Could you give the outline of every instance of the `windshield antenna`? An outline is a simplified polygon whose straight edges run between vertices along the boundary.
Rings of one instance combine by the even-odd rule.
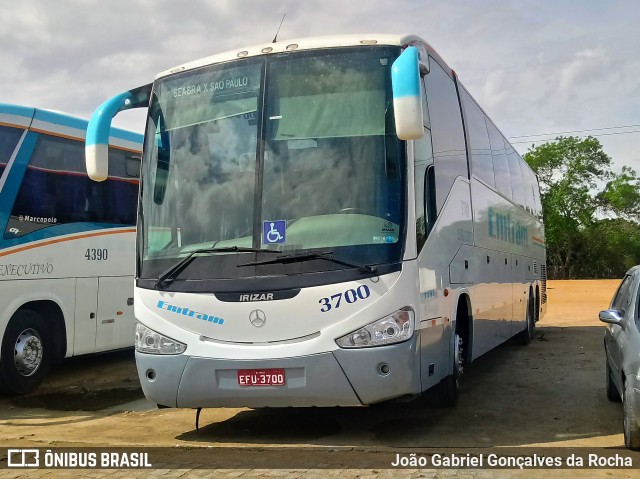
[[[272,43],[276,43],[277,41],[277,36],[284,20],[284,19],[286,15],[286,11],[283,16],[279,26],[272,42]]]

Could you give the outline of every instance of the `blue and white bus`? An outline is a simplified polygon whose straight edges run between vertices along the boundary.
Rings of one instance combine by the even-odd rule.
[[[107,182],[95,183],[88,178],[85,166],[84,145],[87,121],[58,112],[7,104],[0,104],[0,290],[0,389],[12,393],[26,393],[36,388],[46,375],[52,362],[66,357],[133,346],[134,320],[132,307],[136,216],[142,136],[113,128],[110,133],[108,153],[110,163]]]
[[[460,83],[455,73],[427,43],[415,36],[365,35],[310,38],[238,49],[179,66],[159,74],[153,83],[108,99],[90,121],[87,143],[87,171],[96,180],[106,179],[109,163],[105,151],[111,118],[124,108],[148,107],[141,179],[135,298],[137,368],[145,395],[159,405],[175,407],[360,406],[430,391],[441,404],[455,404],[462,367],[513,336],[528,344],[545,309],[545,244],[537,177]]]

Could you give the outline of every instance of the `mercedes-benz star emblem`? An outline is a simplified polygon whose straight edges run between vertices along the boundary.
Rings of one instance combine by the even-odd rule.
[[[249,314],[249,319],[252,325],[256,327],[262,327],[266,322],[266,316],[265,314],[262,310],[256,309]]]

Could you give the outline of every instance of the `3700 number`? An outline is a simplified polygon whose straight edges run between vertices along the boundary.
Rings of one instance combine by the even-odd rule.
[[[108,249],[98,249],[92,248],[86,250],[85,255],[86,260],[91,261],[100,261],[107,260],[108,256]]]
[[[321,312],[327,312],[333,309],[339,308],[343,299],[349,304],[354,303],[359,300],[364,300],[370,296],[370,288],[366,285],[362,285],[355,289],[350,289],[344,292],[335,294],[329,297],[322,298],[318,301],[322,305]]]

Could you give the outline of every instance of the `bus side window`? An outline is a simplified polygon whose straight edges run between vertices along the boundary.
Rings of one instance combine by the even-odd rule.
[[[493,160],[491,154],[491,149],[484,113],[465,89],[460,85],[460,94],[465,114],[467,132],[469,137],[471,159],[470,164],[471,170],[474,176],[481,180],[492,188],[495,188],[495,182]]]
[[[523,174],[523,179],[525,186],[525,198],[527,209],[531,214],[536,214],[536,209],[534,197],[534,187],[535,177],[529,167],[524,160],[520,157],[520,162],[521,170]]]
[[[433,165],[430,165],[427,169],[425,181],[425,188],[426,208],[428,221],[427,222],[427,237],[435,223],[437,216],[437,210],[435,182],[435,170]]]
[[[520,157],[513,147],[509,144],[507,140],[504,140],[507,151],[507,156],[511,179],[512,187],[512,194],[513,202],[526,210],[525,194],[523,176],[520,166]]]
[[[511,200],[512,198],[511,175],[508,162],[505,145],[502,135],[491,121],[485,117],[488,132],[489,136],[493,161],[495,182],[497,191],[507,198]]]
[[[540,220],[542,220],[542,216],[543,212],[542,207],[538,179],[535,173],[532,171],[533,190],[534,206],[535,204],[534,215]]]
[[[461,112],[456,87],[454,81],[440,66],[435,59],[430,58],[431,71],[424,77],[433,145],[433,151],[436,182],[438,186],[436,193],[437,209],[441,209],[457,176],[468,178],[467,156]]]
[[[433,156],[430,130],[425,127],[423,138],[414,141],[414,179],[416,222],[417,252],[419,253],[425,243],[429,230],[429,224],[433,224],[434,218],[431,217],[435,212],[429,210],[428,205],[430,201],[429,197],[433,190],[428,190],[427,171],[433,167]]]

